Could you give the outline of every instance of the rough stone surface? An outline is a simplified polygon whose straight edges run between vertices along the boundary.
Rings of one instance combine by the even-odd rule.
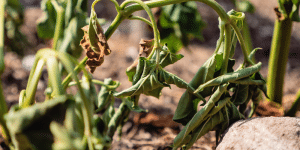
[[[286,117],[265,117],[263,118],[256,118],[245,120],[239,121],[233,124],[226,132],[222,140],[218,146],[217,150],[269,150],[300,150],[300,118]]]

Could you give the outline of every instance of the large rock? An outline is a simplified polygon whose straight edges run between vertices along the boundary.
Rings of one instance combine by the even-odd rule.
[[[218,146],[217,145],[217,150],[251,150],[255,149],[256,150],[300,150],[300,118],[286,117],[266,117],[262,118],[254,118],[246,120],[242,120],[235,123],[226,131],[222,140]]]

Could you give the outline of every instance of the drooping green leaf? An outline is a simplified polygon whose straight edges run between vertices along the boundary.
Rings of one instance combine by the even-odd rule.
[[[204,135],[210,131],[211,131],[215,128],[225,120],[225,117],[222,111],[217,111],[219,112],[208,119],[195,129],[195,130],[192,134],[192,138],[187,144],[185,148],[186,149],[190,149],[197,140]]]
[[[182,54],[175,54],[168,49],[167,45],[164,45],[161,50],[160,53],[159,57],[160,59],[160,66],[163,68],[171,64],[173,64],[178,61],[184,57]],[[140,66],[141,67],[137,67],[139,65],[144,65],[140,63],[142,62],[137,61],[137,66],[135,67],[132,67],[136,65],[131,65],[128,69],[127,67],[126,73],[128,77],[129,81],[133,81],[133,78],[136,73],[137,69],[138,68],[143,68]],[[151,59],[155,60],[156,58],[156,52],[158,51],[154,51],[153,55],[152,55]],[[142,70],[138,70],[138,72],[139,72],[137,77],[140,77],[140,74]],[[135,83],[134,81],[133,84]],[[158,92],[153,92],[156,93]],[[157,97],[156,95],[155,97]]]
[[[177,147],[181,145],[184,138],[192,131],[196,128],[204,121],[205,121],[204,119],[209,113],[218,101],[223,94],[227,87],[227,85],[223,85],[219,87],[218,88],[210,98],[209,100],[201,110],[196,113],[193,117],[187,124],[183,129],[176,137],[174,140],[174,146]]]
[[[155,89],[168,86],[169,85],[164,84],[158,80],[157,72],[156,71],[155,65],[145,58],[144,57],[140,57],[140,59],[138,67],[138,74],[135,74],[133,81],[133,85],[129,88],[121,92],[113,94],[115,95],[113,96],[119,97],[130,96],[139,95],[143,93],[146,93]],[[139,70],[143,70],[142,74],[141,75],[139,74],[140,72]],[[143,63],[145,65],[139,65]],[[143,69],[141,68],[142,66],[143,68]]]
[[[191,133],[192,133],[194,140],[197,140],[199,138],[194,137],[196,132],[196,134],[199,133],[199,129],[198,131],[196,130],[200,128],[199,127],[203,126],[207,120],[219,112],[230,100],[230,98],[228,97],[219,101],[216,106],[213,101],[217,102],[219,100],[216,98],[220,98],[220,93],[222,96],[222,90],[221,92],[219,88],[216,93],[215,91],[214,99],[210,99],[210,101],[199,111],[197,113],[193,118],[183,129],[176,137],[174,140],[173,146],[178,148],[190,141],[183,140]],[[227,86],[223,87],[221,88],[227,88],[225,87]]]
[[[181,79],[177,76],[166,71],[159,66],[160,67],[158,67],[153,59],[148,60],[144,57],[140,57],[139,60],[138,69],[137,67],[137,72],[133,78],[133,85],[129,88],[121,92],[113,94],[117,97],[131,96],[143,94],[154,96],[158,98],[160,95],[161,91],[163,87],[170,87],[169,83],[170,84],[174,84],[178,87],[180,88],[184,88],[192,92],[195,90],[190,86],[183,80]],[[205,101],[203,97],[200,94],[196,93],[197,97]],[[143,70],[142,72],[140,71]]]
[[[264,94],[267,98],[269,98],[267,94],[267,88],[265,79],[263,77],[260,72],[258,72],[256,73],[251,76],[251,78],[255,80],[259,80],[265,82],[265,84],[262,84],[258,85],[258,87]]]
[[[248,67],[244,69],[239,70],[235,72],[229,73],[227,73],[211,80],[199,86],[195,92],[197,92],[201,91],[206,87],[218,85],[233,81],[247,77],[257,72],[261,69],[261,62],[258,63],[250,67]]]
[[[245,118],[243,114],[241,114],[237,107],[232,103],[229,104],[230,108],[229,106],[230,110],[229,108],[230,113],[229,113],[230,115],[230,119],[233,121],[240,120],[240,119],[244,119]]]
[[[47,101],[41,104],[37,104],[26,108],[15,111],[10,111],[5,117],[12,139],[14,146],[19,149],[52,149],[52,144],[54,140],[53,136],[49,128],[51,121],[55,121],[61,124],[63,124],[65,117],[66,109],[70,106],[75,104],[75,101],[70,99],[65,96],[61,96],[49,101]]]
[[[108,90],[107,87],[103,86],[102,86],[99,93],[98,92],[98,97],[95,102],[96,109],[96,113],[97,112],[101,111],[106,108],[108,104],[109,104],[112,97],[112,91]],[[115,82],[110,78],[106,79],[104,79],[104,84],[109,85],[116,85],[116,82]]]
[[[167,46],[166,45],[162,48],[164,49],[160,52],[160,64],[162,68],[163,68],[171,64],[173,64],[178,61],[184,57],[182,54],[175,54],[170,51],[169,50]],[[155,53],[154,56],[156,56]]]
[[[112,138],[117,128],[122,122],[123,120],[127,118],[130,112],[130,110],[124,102],[119,106],[119,109],[117,111],[110,120],[109,124],[108,125],[107,135],[111,138]]]
[[[231,100],[236,106],[242,104],[246,102],[244,101],[246,101],[248,97],[249,85],[238,84],[234,93]]]
[[[132,101],[130,97],[129,97],[127,98],[126,98],[122,100],[132,112],[133,111],[140,113],[141,112],[149,112],[147,110],[143,109],[136,105],[135,106],[133,99]]]
[[[108,127],[108,125],[111,119],[115,113],[115,107],[114,109],[113,104],[114,103],[110,104],[108,108],[107,108],[105,112],[101,117],[102,121],[103,119],[104,125],[103,129],[101,129],[104,135],[105,134],[106,134]]]
[[[181,97],[177,108],[174,115],[173,120],[184,125],[192,118],[197,111],[198,104],[199,100],[195,99],[198,98],[193,94],[187,91],[185,91]],[[199,69],[189,84],[191,87],[195,88],[204,83],[212,79],[213,79],[213,75],[217,66],[217,64],[220,58],[220,56],[222,60],[222,56],[220,54],[216,54],[212,56],[199,68]],[[200,93],[203,97],[205,97],[211,94],[211,88],[207,89]]]
[[[245,85],[262,85],[267,83],[263,80],[254,80],[248,77],[246,78],[241,79],[233,81],[229,82],[232,83],[233,83]]]

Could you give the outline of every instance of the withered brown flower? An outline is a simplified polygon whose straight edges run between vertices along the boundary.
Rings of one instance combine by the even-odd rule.
[[[92,47],[96,50],[94,51],[92,48],[89,35],[88,33],[89,31],[89,25],[87,25],[82,28],[83,32],[84,30],[84,35],[82,41],[81,39],[80,44],[85,51],[86,51],[86,55],[88,58],[87,62],[86,63],[90,69],[91,74],[92,73],[95,71],[96,67],[100,66],[104,61],[104,55],[108,55],[112,52],[111,51],[107,43],[105,36],[101,27],[97,26],[97,32],[95,33],[99,33],[94,37],[92,38],[97,39],[97,45]]]

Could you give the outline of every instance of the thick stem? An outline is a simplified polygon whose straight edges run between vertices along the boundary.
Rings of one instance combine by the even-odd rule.
[[[271,48],[271,53],[269,61],[269,68],[267,84],[268,91],[268,95],[271,101],[281,104],[282,102],[283,87],[285,71],[288,57],[290,44],[292,25],[292,21],[289,17],[284,20],[276,20],[274,30]]]

